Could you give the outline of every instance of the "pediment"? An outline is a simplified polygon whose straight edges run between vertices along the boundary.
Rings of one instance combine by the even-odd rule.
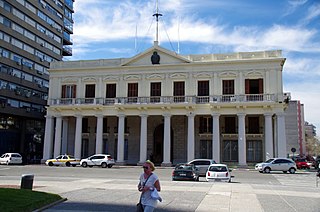
[[[172,51],[170,51],[159,46],[158,45],[156,41],[154,46],[139,54],[129,59],[120,65],[125,66],[151,66],[168,65],[181,64],[186,63],[190,63],[191,61],[179,55]]]

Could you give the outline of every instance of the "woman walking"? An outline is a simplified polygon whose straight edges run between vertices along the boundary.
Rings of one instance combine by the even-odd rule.
[[[158,176],[154,173],[152,172],[156,169],[155,168],[154,164],[149,160],[147,160],[143,165],[143,169],[144,171],[140,176],[139,180],[138,189],[141,192],[140,201],[139,203],[141,203],[143,208],[143,211],[148,212],[152,212],[157,206],[157,202],[160,198],[156,199],[154,194],[161,191],[161,189],[160,184]]]

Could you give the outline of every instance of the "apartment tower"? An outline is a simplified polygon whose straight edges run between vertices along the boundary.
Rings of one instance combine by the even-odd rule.
[[[66,56],[72,56],[71,44],[72,45],[71,35],[73,32],[73,20],[72,16],[74,12],[73,7],[74,0],[0,0],[0,111],[0,154],[7,152],[18,152],[22,154],[25,162],[30,163],[38,163],[42,157],[43,145],[45,126],[45,106],[47,105],[49,82],[49,73],[47,70],[51,62],[56,61],[60,61]]]

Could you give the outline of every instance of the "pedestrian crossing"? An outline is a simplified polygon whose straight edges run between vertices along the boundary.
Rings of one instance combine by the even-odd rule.
[[[276,173],[272,174],[281,184],[282,185],[287,186],[300,187],[307,188],[316,187],[316,172],[299,171],[294,174],[282,174]],[[319,189],[320,191],[320,186]]]

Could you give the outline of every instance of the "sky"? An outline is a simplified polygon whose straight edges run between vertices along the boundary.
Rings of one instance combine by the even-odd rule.
[[[283,71],[283,82],[284,92],[291,92],[291,100],[299,100],[304,106],[305,120],[317,127],[317,136],[320,132],[320,0],[188,0],[158,0],[158,10],[162,15],[159,19],[159,46],[183,55],[194,54],[212,54],[253,51],[282,50],[282,55],[286,60]],[[76,0],[74,4],[74,26],[72,38],[73,42],[73,55],[66,60],[79,60],[121,58],[130,58],[151,47],[156,37],[156,20],[153,16],[156,12],[156,0]]]

